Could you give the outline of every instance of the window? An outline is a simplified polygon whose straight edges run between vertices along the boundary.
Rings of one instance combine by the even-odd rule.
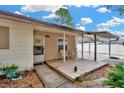
[[[44,50],[43,46],[34,46],[34,55],[43,55],[44,54]]]
[[[9,49],[9,28],[8,27],[0,26],[0,49]]]
[[[58,41],[58,50],[63,50],[63,45],[64,43],[62,38],[59,38]],[[68,47],[67,40],[66,38],[65,45],[65,46],[66,51]]]

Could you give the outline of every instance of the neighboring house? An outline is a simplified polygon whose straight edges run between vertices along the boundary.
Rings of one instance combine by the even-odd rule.
[[[0,63],[9,65],[11,64],[15,64],[19,66],[20,70],[28,70],[33,69],[33,65],[36,63],[42,62],[59,58],[58,55],[58,50],[63,50],[63,49],[71,51],[74,57],[76,54],[76,43],[75,38],[76,36],[80,36],[83,34],[87,34],[86,32],[72,28],[58,25],[45,22],[39,20],[24,16],[9,12],[1,10],[0,11]],[[63,38],[65,42],[65,46],[63,46]]]

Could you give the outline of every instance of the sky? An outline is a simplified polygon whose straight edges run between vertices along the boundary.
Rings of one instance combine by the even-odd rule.
[[[75,24],[75,28],[78,29],[88,31],[110,31],[110,32],[122,35],[123,34],[124,36],[124,15],[121,15],[118,13],[106,8],[106,6],[102,5],[54,5],[56,6],[48,5],[10,5],[4,6],[6,5],[1,5],[0,8],[0,10],[6,10],[12,12],[29,17],[32,17],[41,20],[49,22],[54,23],[55,11],[62,7],[68,10],[72,16],[73,17],[73,21]]]

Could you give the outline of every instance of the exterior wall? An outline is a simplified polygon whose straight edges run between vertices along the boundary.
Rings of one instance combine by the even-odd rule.
[[[28,70],[33,68],[33,27],[32,25],[18,22],[7,20],[0,18],[0,26],[8,26],[9,28],[9,49],[0,49],[0,63],[4,64],[8,64],[9,65],[14,64],[18,65],[20,70]]]
[[[9,27],[9,49],[0,49],[0,63],[9,65],[16,64],[18,67],[19,65],[19,70],[29,70],[33,68],[33,62],[34,64],[33,55],[33,34],[34,26],[30,24],[19,22],[14,21],[6,19],[0,18],[0,26],[4,26]],[[49,60],[57,59],[58,57],[57,52],[58,48],[57,44],[58,42],[58,38],[61,37],[63,38],[63,35],[61,34],[45,32],[40,32],[40,34],[47,35],[49,35],[49,37],[45,37],[45,59],[46,61]],[[75,36],[73,35],[66,35],[66,37],[68,41],[68,50],[70,50],[74,53],[72,54],[76,54],[75,51],[76,46],[75,41]],[[52,28],[49,28],[49,32],[51,29]],[[47,31],[42,29],[41,29],[43,31]]]
[[[62,37],[63,39],[63,35],[61,34],[54,33],[40,32],[44,35],[49,35],[49,37],[45,37],[45,61],[50,60],[57,59],[58,57],[58,53],[57,55],[58,48],[57,44],[58,42],[58,38]],[[76,54],[75,49],[76,47],[75,36],[70,35],[66,35],[66,37],[68,41],[68,50],[70,50],[74,53],[72,54]]]

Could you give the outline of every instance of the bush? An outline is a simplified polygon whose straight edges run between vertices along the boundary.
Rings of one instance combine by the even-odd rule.
[[[103,81],[103,86],[119,87],[122,88],[124,87],[124,65],[120,64],[116,64],[115,66],[115,70],[108,73],[107,78],[108,79]]]
[[[12,70],[17,70],[19,68],[14,64],[9,66],[8,65],[4,65],[2,68],[3,71]]]
[[[83,82],[84,78],[85,77],[80,76],[78,77],[74,80],[81,82]]]

